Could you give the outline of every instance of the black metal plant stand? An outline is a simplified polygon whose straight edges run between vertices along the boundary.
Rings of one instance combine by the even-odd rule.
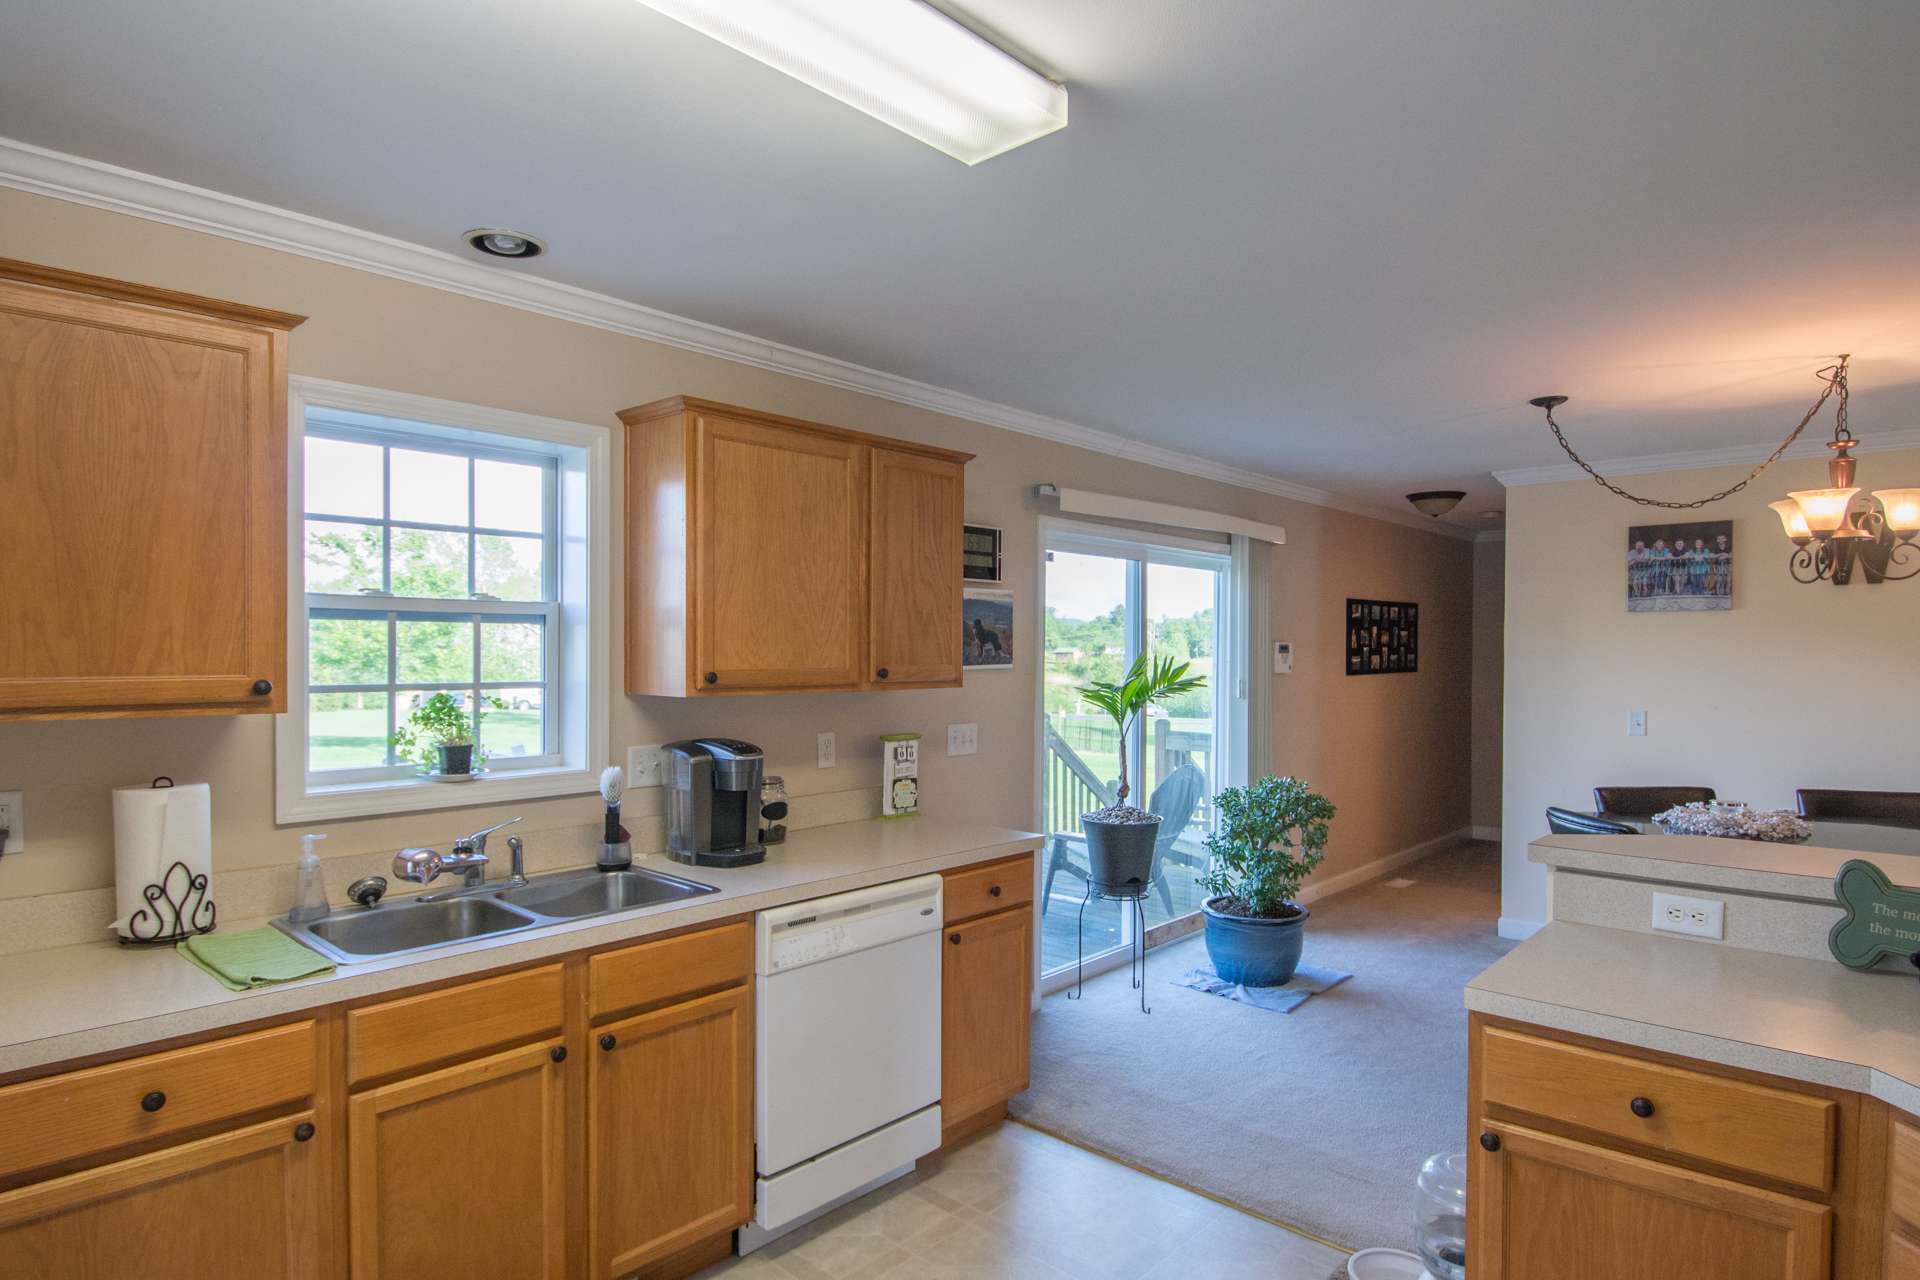
[[[1142,881],[1131,881],[1119,887],[1098,886],[1089,878],[1087,891],[1079,908],[1076,932],[1076,988],[1067,994],[1069,999],[1080,999],[1083,995],[1084,971],[1084,912],[1093,897],[1130,903],[1134,921],[1133,939],[1129,944],[1129,972],[1133,987],[1140,993],[1140,1007],[1143,1014],[1152,1013],[1145,999],[1146,963],[1146,932],[1143,904],[1151,886]]]

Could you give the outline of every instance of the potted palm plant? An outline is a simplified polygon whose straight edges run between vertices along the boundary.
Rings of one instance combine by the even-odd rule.
[[[1228,788],[1215,797],[1217,825],[1205,840],[1211,859],[1201,885],[1213,895],[1203,903],[1205,944],[1218,976],[1226,981],[1253,987],[1282,985],[1291,980],[1300,960],[1308,911],[1296,901],[1303,880],[1322,862],[1335,807],[1300,778],[1268,776],[1250,785]]]
[[[1152,704],[1206,687],[1204,676],[1188,675],[1190,664],[1165,656],[1153,661],[1143,652],[1120,682],[1093,681],[1077,690],[1083,700],[1111,716],[1119,732],[1119,780],[1114,803],[1081,816],[1087,841],[1091,881],[1096,891],[1127,895],[1140,892],[1151,876],[1153,857],[1162,817],[1128,804],[1127,740],[1134,722]]]

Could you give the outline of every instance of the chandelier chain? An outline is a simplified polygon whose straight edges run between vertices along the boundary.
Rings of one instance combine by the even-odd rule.
[[[1546,421],[1563,451],[1597,483],[1617,496],[1643,506],[1676,510],[1697,509],[1739,493],[1769,467],[1799,438],[1830,398],[1837,397],[1835,440],[1850,442],[1853,438],[1847,424],[1847,375],[1848,355],[1841,355],[1835,364],[1818,371],[1825,384],[1819,396],[1785,440],[1762,462],[1737,483],[1710,496],[1686,502],[1665,501],[1636,495],[1607,479],[1574,450],[1554,418],[1552,405],[1545,407]]]

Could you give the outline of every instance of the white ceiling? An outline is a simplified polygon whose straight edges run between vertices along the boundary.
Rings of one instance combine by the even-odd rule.
[[[1812,372],[1841,349],[1855,353],[1854,425],[1861,434],[1920,426],[1920,3],[1858,0],[1371,0],[1365,4],[1263,0],[957,0],[944,6],[1071,87],[1069,129],[971,169],[627,0],[360,0],[298,5],[242,0],[0,0],[0,135],[443,248],[472,225],[512,225],[548,238],[552,250],[531,269],[560,281],[1091,427],[1385,505],[1412,488],[1468,489],[1457,523],[1502,502],[1490,472],[1560,459],[1526,398],[1550,390],[1575,397],[1561,416],[1577,446],[1596,459],[1777,442],[1815,394]]]

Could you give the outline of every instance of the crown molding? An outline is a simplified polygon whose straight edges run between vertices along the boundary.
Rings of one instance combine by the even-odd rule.
[[[1594,463],[1596,470],[1613,477],[1753,464],[1763,457],[1762,446],[1747,445],[1713,449],[1628,457]],[[1543,466],[1495,471],[1492,475],[1506,488],[1588,479],[1587,472],[1570,462]],[[1854,449],[1858,454],[1920,448],[1920,430],[1877,431],[1861,438]],[[1781,454],[1784,459],[1824,458],[1830,455],[1825,440],[1799,440]]]
[[[202,232],[627,335],[1213,481],[1458,539],[1470,539],[1473,531],[1435,525],[1413,512],[1404,513],[1267,474],[1224,464],[658,310],[614,297],[288,210],[0,137],[0,186]]]

